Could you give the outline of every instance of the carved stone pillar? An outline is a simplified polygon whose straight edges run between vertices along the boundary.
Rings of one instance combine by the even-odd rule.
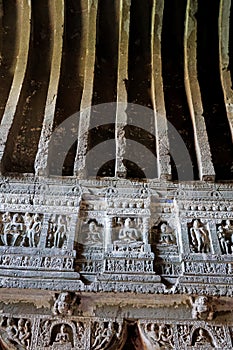
[[[76,217],[71,217],[70,222],[70,224],[67,230],[67,250],[72,250],[74,249],[75,239],[75,234],[77,225],[77,221]]]
[[[218,238],[217,236],[216,227],[215,221],[212,220],[208,222],[208,224],[210,232],[210,237],[211,237],[213,253],[217,254],[221,254],[221,250]]]
[[[181,244],[180,249],[181,253],[185,254],[189,254],[190,252],[189,236],[188,223],[187,221],[183,219],[183,221],[181,218],[181,227],[179,235],[180,235],[180,242]]]
[[[148,244],[149,230],[149,222],[150,218],[148,217],[143,217],[143,221],[142,236],[144,244],[148,245],[146,244]]]

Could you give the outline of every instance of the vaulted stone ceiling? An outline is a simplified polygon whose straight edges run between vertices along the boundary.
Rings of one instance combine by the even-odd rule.
[[[184,156],[177,160],[175,155],[180,152],[174,132],[182,137],[192,164],[193,176],[187,179],[209,179],[232,180],[232,84],[231,80],[232,66],[231,1],[208,0],[204,1],[191,0],[155,1],[113,1],[61,0],[53,1],[1,0],[0,15],[1,31],[0,42],[1,64],[0,68],[1,172],[54,174],[58,172],[55,157],[49,157],[49,147],[53,130],[76,112],[76,116],[54,139],[55,154],[64,158],[63,175],[74,175],[80,178],[88,176],[115,176],[141,178],[145,177],[156,178],[164,177],[183,180],[187,160]],[[144,160],[143,169],[131,159],[126,159],[133,140],[138,142],[154,155],[153,162],[148,156],[148,161]],[[88,152],[102,143],[113,139],[117,142],[108,142],[108,160],[94,168],[87,156]],[[94,108],[87,110],[91,106],[121,101],[121,107],[113,105],[109,113]],[[68,135],[75,141],[64,156],[63,144]],[[137,125],[141,112],[135,104],[144,105],[147,111],[143,117],[143,125]],[[143,158],[142,149],[137,156]]]

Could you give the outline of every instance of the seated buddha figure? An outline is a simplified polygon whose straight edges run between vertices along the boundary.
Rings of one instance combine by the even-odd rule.
[[[119,234],[119,240],[124,243],[128,243],[135,242],[139,240],[139,237],[138,232],[136,228],[132,227],[132,220],[129,218],[127,218],[124,223],[123,227],[120,229]]]

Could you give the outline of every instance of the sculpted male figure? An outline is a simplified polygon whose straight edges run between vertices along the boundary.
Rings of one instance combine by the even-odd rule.
[[[138,233],[136,229],[132,227],[131,226],[131,219],[129,218],[127,218],[124,223],[124,224],[123,228],[120,229],[119,234],[119,239],[123,242],[128,243],[132,242],[137,241],[138,237]]]
[[[210,244],[208,234],[208,232],[204,226],[196,219],[197,220],[194,220],[192,228],[191,227],[190,231],[192,242],[192,244],[196,250],[197,253],[205,253],[209,252],[210,248]]]

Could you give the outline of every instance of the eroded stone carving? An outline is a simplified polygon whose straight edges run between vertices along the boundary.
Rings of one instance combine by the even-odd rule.
[[[26,235],[28,239],[29,245],[31,247],[36,247],[38,244],[38,238],[41,231],[41,229],[42,225],[40,216],[37,214],[36,214],[33,216],[32,216],[28,213],[25,214],[25,219],[24,219],[26,226]]]
[[[152,343],[153,345],[158,347],[159,348],[170,349],[174,349],[175,348],[174,343],[174,337],[173,330],[171,326],[166,324],[158,324],[150,323],[145,325],[144,326],[144,330],[146,335]]]
[[[209,349],[208,345],[212,349],[213,346],[215,349],[215,345],[213,342],[212,338],[207,330],[202,328],[200,328],[194,331],[192,341],[192,346],[199,348]]]
[[[117,230],[118,228],[118,233],[116,238],[115,243],[127,243],[125,244],[133,243],[138,241],[142,241],[142,232],[141,234],[142,226],[142,222],[141,218],[136,218],[134,221],[132,218],[128,217],[126,218],[116,218],[115,221],[115,226]]]
[[[174,230],[167,224],[166,223],[162,223],[162,225],[160,227],[160,236],[159,243],[164,244],[176,244],[176,238],[174,234]]]
[[[214,316],[214,311],[213,306],[208,297],[204,296],[200,296],[193,300],[192,301],[192,315],[193,319],[210,320],[212,320]]]
[[[23,215],[18,213],[12,214],[8,212],[2,213],[1,222],[1,243],[6,246],[19,246],[23,247],[26,246],[33,247],[37,247],[40,237],[42,225],[42,217],[38,214],[31,214],[27,212]]]
[[[65,249],[66,248],[67,238],[67,233],[68,229],[67,224],[67,217],[63,215],[52,215],[52,216],[49,222],[49,227],[47,237],[47,245],[45,246],[52,248],[61,248]]]
[[[100,232],[100,228],[98,226],[95,222],[96,221],[91,221],[88,226],[89,228],[88,232],[84,240],[84,243],[88,245],[102,245],[103,241],[103,239],[102,232]]]
[[[56,315],[61,315],[65,316],[65,315],[69,316],[73,314],[74,308],[74,306],[77,300],[77,296],[72,294],[68,292],[63,292],[59,294],[56,300],[52,309],[53,314]]]
[[[225,223],[226,224],[222,223],[222,224],[218,226],[217,231],[218,238],[220,243],[221,250],[223,254],[231,254],[233,251],[233,225],[232,225],[230,220],[228,218]]]
[[[191,228],[190,229],[190,235],[191,249],[196,253],[206,253],[210,252],[210,245],[209,232],[206,226],[199,221],[200,220],[195,219]]]
[[[99,322],[94,322],[92,326],[91,335],[91,350],[97,350],[106,349],[107,347],[112,341],[114,337],[118,338],[121,331],[121,328],[119,324],[115,322],[108,321],[106,322],[101,321]]]
[[[12,317],[6,317],[8,318],[3,318],[1,321],[0,327],[4,329],[6,333],[6,338],[13,344],[18,344],[22,346],[26,349],[29,349],[30,344],[31,340],[31,324],[29,320],[22,318],[17,319]]]
[[[62,324],[60,328],[60,330],[56,335],[55,341],[54,344],[71,344],[70,337],[69,333],[67,332],[66,331],[66,325],[64,324]]]
[[[85,350],[85,344],[83,340],[83,334],[79,333],[79,337],[82,341],[80,343],[77,336],[77,331],[76,324],[73,322],[58,320],[52,321],[54,320],[46,320],[41,322],[39,332],[37,346],[38,349],[49,349],[53,350],[62,349],[69,350],[80,349]],[[80,333],[80,328],[79,331]]]
[[[178,325],[177,328],[179,336],[180,343],[188,345],[189,344],[191,344],[191,340],[190,329],[191,328],[189,324],[185,324],[187,325]]]

